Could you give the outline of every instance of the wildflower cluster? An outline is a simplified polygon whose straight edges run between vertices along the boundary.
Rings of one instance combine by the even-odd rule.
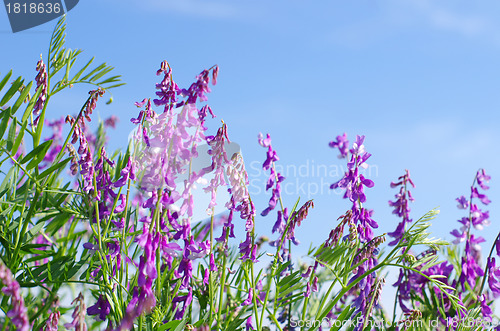
[[[291,330],[305,323],[312,330],[328,327],[339,329],[348,322],[354,330],[371,329],[374,321],[387,319],[381,299],[388,269],[398,272],[392,326],[407,329],[407,322],[419,320],[438,320],[450,330],[449,321],[458,317],[494,319],[493,301],[500,296],[500,269],[493,254],[500,256],[500,233],[484,262],[481,256],[480,244],[486,241],[475,233],[489,224],[489,213],[478,206],[491,203],[485,193],[490,178],[483,169],[477,172],[469,198],[458,197],[459,208],[469,211],[460,221],[460,228],[452,231],[455,246],[445,251],[439,249],[447,242],[431,238],[427,230],[438,211],[432,210],[417,220],[410,216],[411,186],[415,187],[408,170],[390,186],[400,190],[389,204],[401,221],[385,247],[386,234],[375,234],[378,225],[371,210],[366,208],[367,196],[364,190],[375,185],[362,171],[371,155],[365,151],[364,136],[357,136],[351,147],[345,133],[329,143],[347,162],[347,172],[330,188],[342,190],[350,206],[339,218],[322,245],[311,249],[298,260],[294,256],[299,226],[305,226],[317,202],[311,200],[288,205],[281,188],[285,179],[275,168],[279,158],[269,134],[257,136],[266,153],[262,168],[269,175],[265,185],[271,196],[265,206],[255,206],[249,191],[249,179],[241,152],[229,155],[230,138],[228,126],[224,121],[216,132],[209,133],[208,121],[216,116],[207,102],[207,96],[217,81],[219,68],[215,66],[202,71],[186,89],[177,86],[170,63],[163,61],[156,73],[161,79],[155,86],[155,98],[145,98],[136,103],[138,115],[130,120],[136,127],[126,149],[110,152],[105,131],[117,125],[118,118],[112,115],[93,128],[90,123],[105,91],[118,85],[119,76],[106,76],[113,68],[103,65],[91,68],[92,60],[74,75],[72,69],[80,52],[64,49],[64,23],[63,18],[58,24],[50,45],[47,65],[40,60],[37,65],[37,76],[28,86],[36,86],[37,98],[27,102],[23,117],[14,115],[31,91],[21,87],[23,79],[16,80],[1,99],[0,136],[9,130],[0,150],[3,160],[10,160],[11,168],[1,172],[0,189],[0,287],[2,292],[0,324],[3,330],[101,330],[114,331],[137,330],[265,330],[270,326],[278,330]],[[94,85],[77,116],[45,121],[45,111],[52,96],[66,87],[81,83]],[[256,230],[266,227],[267,217],[274,212],[277,218],[267,226],[278,236],[271,241]],[[82,289],[70,304],[58,299],[76,284]],[[198,158],[205,149],[210,162],[200,167]],[[194,220],[196,211],[205,211],[205,220]],[[216,204],[224,205],[226,212],[216,215]],[[10,73],[0,80],[0,92],[10,77]],[[396,323],[397,305],[402,312],[400,322]],[[224,190],[230,194],[227,201],[220,202]],[[59,81],[55,78],[62,67],[66,69]],[[197,200],[198,194],[209,196],[206,201]]]

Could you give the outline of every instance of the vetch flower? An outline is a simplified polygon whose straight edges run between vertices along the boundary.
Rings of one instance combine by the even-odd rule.
[[[341,158],[345,158],[348,156],[349,146],[349,142],[347,138],[347,134],[345,133],[341,136],[337,136],[335,141],[331,141],[328,145],[332,148],[338,148],[340,153],[338,157]]]
[[[310,208],[314,208],[314,204],[312,200],[309,200],[297,211],[292,214],[288,227],[286,235],[286,238],[291,240],[295,238],[294,232],[296,227],[301,225],[301,223],[307,216]]]
[[[398,182],[391,182],[390,186],[393,188],[400,186],[400,190],[398,194],[395,195],[397,201],[389,201],[389,205],[394,208],[393,214],[394,214],[403,219],[398,225],[395,231],[387,234],[395,239],[389,243],[389,246],[393,246],[397,244],[402,238],[405,231],[405,227],[406,223],[412,222],[409,215],[410,211],[409,205],[409,201],[414,201],[414,200],[408,187],[408,183],[415,189],[415,185],[411,179],[409,171],[406,169],[405,171],[406,173],[398,178]]]
[[[216,204],[216,192],[218,187],[227,185],[224,178],[224,172],[227,165],[230,161],[228,159],[225,148],[226,141],[230,142],[227,133],[227,126],[223,123],[222,127],[219,128],[215,137],[207,137],[207,142],[211,148],[208,152],[212,157],[212,161],[211,165],[203,170],[206,173],[214,171],[214,177],[212,178],[208,187],[204,188],[204,192],[211,192],[211,200],[208,206],[207,211],[211,212],[211,210]]]
[[[487,263],[488,273],[488,281],[489,287],[493,294],[495,298],[499,297],[500,295],[500,268],[496,266],[495,258],[490,258]]]
[[[64,327],[71,330],[80,331],[87,331],[87,326],[85,321],[86,309],[83,296],[80,292],[79,295],[73,300],[71,304],[73,305],[77,303],[74,310],[72,314],[73,321],[70,323],[65,323]]]
[[[490,306],[488,305],[486,295],[484,294],[482,294],[479,299],[481,306],[481,312],[485,320],[491,322],[492,320],[492,316],[493,312]]]
[[[110,313],[110,311],[111,307],[106,297],[102,295],[100,295],[97,301],[94,305],[88,307],[87,310],[87,314],[91,316],[94,315],[99,315],[99,319],[105,322],[107,315],[111,314]]]
[[[177,311],[174,318],[177,320],[179,320],[183,318],[186,310],[189,305],[191,304],[193,297],[193,292],[192,288],[188,288],[189,292],[187,294],[183,295],[178,295],[172,300],[173,306],[172,310],[178,307],[179,303],[182,303],[182,308]]]
[[[0,281],[3,286],[1,289],[6,298],[11,298],[11,308],[6,314],[10,319],[13,325],[17,327],[17,330],[22,331],[27,331],[31,329],[27,313],[27,310],[24,304],[24,300],[21,294],[19,283],[15,279],[11,272],[4,263],[0,261]]]
[[[363,143],[365,137],[358,135],[355,142],[350,150],[351,156],[350,160],[347,165],[348,170],[340,180],[329,187],[332,189],[340,188],[345,190],[344,198],[348,198],[352,203],[352,218],[357,227],[358,236],[362,243],[373,239],[373,228],[377,228],[378,224],[371,218],[373,211],[365,209],[362,205],[366,200],[364,192],[364,187],[372,188],[374,185],[373,181],[364,177],[359,171],[359,168],[367,168],[366,162],[372,154],[366,153]]]
[[[241,306],[247,306],[251,304],[253,299],[253,289],[251,288],[249,288],[248,292],[248,296],[246,300],[242,302]]]
[[[40,59],[37,63],[36,69],[38,73],[35,79],[37,85],[36,90],[40,89],[41,91],[37,99],[33,108],[33,114],[35,117],[34,123],[35,127],[38,124],[40,111],[44,108],[47,97],[48,91],[48,77],[46,65],[44,63],[40,55]]]
[[[43,328],[40,329],[40,331],[58,331],[58,323],[61,315],[60,311],[56,311],[52,313],[51,313],[45,324]]]

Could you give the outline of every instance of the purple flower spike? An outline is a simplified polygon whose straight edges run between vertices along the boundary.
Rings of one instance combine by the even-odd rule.
[[[6,298],[11,298],[11,304],[12,308],[7,312],[7,316],[11,319],[11,321],[17,328],[17,330],[23,331],[27,331],[31,329],[26,309],[19,284],[15,279],[10,270],[0,261],[0,282],[3,284],[2,291]]]
[[[366,196],[364,193],[364,187],[370,188],[374,186],[374,182],[366,178],[360,172],[359,168],[367,168],[366,162],[372,154],[366,152],[363,143],[365,137],[358,135],[355,142],[350,150],[351,156],[347,166],[348,170],[340,180],[329,187],[332,189],[340,188],[345,190],[344,198],[349,199],[352,203],[353,224],[357,224],[359,239],[363,242],[370,241],[373,237],[372,227],[377,229],[378,225],[371,217],[373,211],[365,209],[362,205],[366,200]],[[343,139],[347,141],[345,136]]]
[[[74,305],[76,302],[77,304],[72,314],[73,321],[71,323],[67,323],[63,326],[70,330],[83,331],[87,331],[87,326],[85,322],[86,309],[85,306],[83,294],[79,293],[78,297],[73,300],[71,304]]]
[[[38,73],[35,79],[37,85],[36,90],[41,89],[39,96],[33,108],[33,113],[36,117],[33,124],[38,125],[40,111],[44,108],[47,97],[48,91],[48,78],[47,69],[40,55],[40,59],[37,63],[36,69]]]
[[[414,201],[414,200],[408,187],[410,183],[411,187],[416,187],[410,177],[409,171],[405,169],[405,174],[399,177],[397,182],[391,182],[390,186],[393,188],[400,186],[400,190],[398,194],[395,195],[396,199],[395,201],[389,201],[389,205],[394,208],[393,213],[403,219],[398,225],[395,231],[387,234],[395,239],[389,243],[389,246],[393,246],[397,244],[402,238],[405,231],[405,227],[406,223],[413,222],[409,215],[410,211],[409,205],[409,201]]]

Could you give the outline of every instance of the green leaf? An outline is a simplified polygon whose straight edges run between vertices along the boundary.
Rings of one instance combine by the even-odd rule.
[[[112,88],[115,88],[121,86],[126,85],[126,83],[118,83],[120,84],[110,85],[112,86],[107,86],[106,89],[108,90]]]
[[[10,112],[11,108],[10,107],[2,111],[2,119],[0,123],[0,139],[2,139],[5,132],[7,128],[9,122],[10,116]]]
[[[66,26],[65,23],[65,15],[62,15],[58,21],[58,22],[55,27],[51,38],[49,50],[49,62],[53,62],[54,58],[54,55],[57,54],[58,50],[64,45],[65,41],[65,30]]]
[[[19,89],[22,85],[24,81],[20,75],[12,84],[11,86],[4,96],[0,101],[0,107],[6,104],[14,95]]]
[[[83,259],[77,263],[73,265],[71,269],[68,271],[67,278],[70,279],[81,269],[83,265],[87,262],[88,258],[87,259]]]
[[[15,116],[11,122],[10,128],[8,133],[7,142],[7,150],[10,151],[11,155],[12,155],[16,154],[11,152],[16,138],[17,120]]]
[[[233,319],[226,329],[227,330],[235,330],[248,319],[248,316],[244,317],[241,316],[246,313],[248,313],[241,309],[237,316]]]
[[[89,79],[90,82],[93,82],[100,78],[114,69],[113,67],[108,66],[99,72]]]
[[[87,68],[88,68],[93,61],[94,59],[94,57],[92,57],[85,66],[76,73],[71,80],[72,83],[76,82]]]
[[[27,166],[27,170],[29,170],[33,168],[39,164],[43,159],[52,143],[52,140],[48,140],[35,148],[31,151],[22,159],[20,163],[23,164],[27,162],[27,161],[31,161],[30,162]]]
[[[38,177],[38,179],[42,179],[55,172],[65,167],[67,164],[71,159],[72,158],[68,158],[64,160],[59,162],[42,172]]]
[[[28,231],[27,236],[26,242],[29,242],[34,236],[38,234],[38,232],[42,229],[45,224],[45,222],[39,222],[36,224]]]
[[[26,119],[23,123],[21,128],[12,147],[11,152],[12,155],[15,155],[17,152],[20,145],[22,141],[27,127],[28,122]]]
[[[71,263],[72,264],[74,260],[71,256],[63,256],[55,259],[49,262],[50,267],[49,274],[53,279],[60,279],[63,274],[65,271],[66,266]]]
[[[14,175],[15,167],[11,167],[7,173],[0,186],[0,191],[9,190],[10,188],[10,182]]]
[[[32,81],[22,90],[21,94],[17,100],[12,107],[11,114],[15,114],[21,105],[26,99],[31,89],[33,83]]]
[[[119,75],[115,76],[113,76],[106,79],[102,81],[97,83],[98,85],[102,85],[114,82],[120,81],[121,76]]]
[[[43,88],[38,88],[28,104],[24,112],[21,120],[22,122],[27,121],[32,113],[32,111],[39,96],[40,96],[42,89]]]
[[[178,327],[182,321],[177,320],[175,321],[171,321],[165,324],[161,325],[158,329],[158,331],[163,331],[172,330]],[[184,324],[185,326],[185,321]]]
[[[12,75],[12,70],[10,70],[7,74],[2,80],[1,82],[0,80],[0,91],[2,90]]]
[[[11,243],[8,241],[2,236],[0,236],[0,242],[5,249],[8,255],[10,255],[11,247]]]
[[[82,78],[81,80],[83,81],[87,80],[87,79],[106,67],[106,63],[103,63],[94,69],[89,73]]]
[[[48,264],[43,264],[32,269],[31,268],[31,273],[35,279],[36,281],[40,282],[47,278],[48,272],[48,268],[49,264],[47,263]]]

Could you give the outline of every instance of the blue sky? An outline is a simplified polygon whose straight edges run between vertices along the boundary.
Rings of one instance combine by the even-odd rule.
[[[449,233],[464,214],[456,209],[455,197],[468,194],[476,170],[482,167],[492,176],[489,207],[492,224],[482,235],[491,243],[500,228],[497,218],[500,198],[498,162],[500,87],[500,2],[400,0],[374,1],[314,1],[282,0],[240,1],[186,0],[101,1],[87,0],[79,3],[67,16],[67,47],[83,49],[81,63],[92,56],[115,67],[127,85],[113,91],[114,103],[107,107],[102,102],[97,110],[102,119],[116,113],[121,119],[118,129],[111,134],[111,147],[120,147],[133,127],[129,120],[138,112],[132,103],[154,95],[155,73],[161,61],[168,60],[174,71],[174,78],[180,86],[188,86],[199,72],[215,64],[220,66],[219,82],[209,97],[209,103],[219,118],[209,126],[213,133],[221,118],[228,124],[230,138],[241,145],[253,187],[254,199],[260,211],[264,209],[270,194],[258,193],[265,181],[256,164],[264,160],[266,151],[257,144],[257,134],[270,132],[287,180],[289,194],[284,195],[285,204],[291,207],[300,193],[314,199],[316,207],[296,233],[306,248],[310,242],[320,244],[349,204],[325,186],[338,180],[338,176],[319,176],[311,171],[318,168],[339,169],[346,166],[326,144],[345,131],[352,141],[357,133],[366,135],[365,147],[373,155],[369,161],[375,186],[367,191],[367,207],[375,209],[374,219],[381,225],[378,234],[394,230],[399,220],[392,213],[386,202],[396,193],[388,184],[409,169],[416,184],[412,214],[415,219],[436,206],[442,210],[432,227],[435,236],[451,240]],[[3,48],[0,54],[0,73],[13,69],[17,73],[32,80],[40,53],[45,55],[54,21],[24,32],[11,34],[5,11],[1,11],[0,32]],[[53,100],[52,116],[56,117],[77,112],[86,97],[86,87],[65,92]],[[275,216],[257,219],[257,228],[266,233],[273,225]]]

